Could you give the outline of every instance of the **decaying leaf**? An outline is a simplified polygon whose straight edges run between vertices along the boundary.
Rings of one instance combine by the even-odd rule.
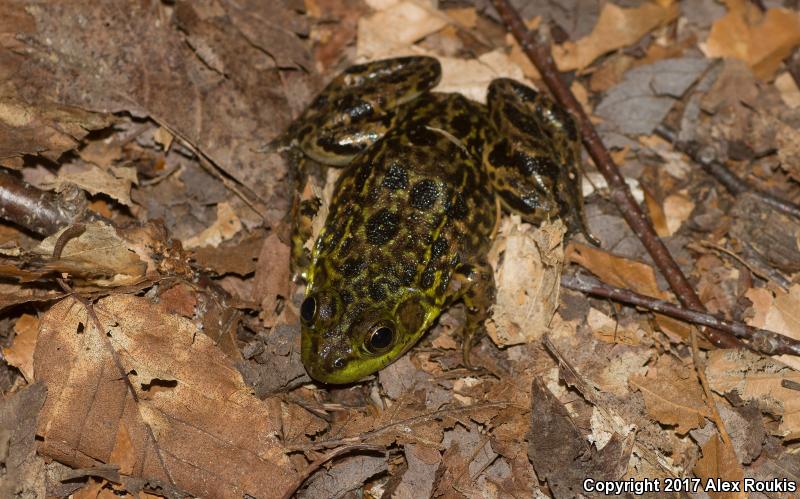
[[[7,167],[21,167],[23,155],[39,155],[55,162],[64,152],[75,148],[90,131],[107,127],[113,122],[110,117],[78,108],[54,103],[40,102],[29,103],[20,98],[0,95],[0,164]]]
[[[7,362],[19,369],[25,378],[29,383],[33,383],[33,355],[38,334],[39,325],[39,321],[37,317],[27,314],[23,314],[16,322],[14,326],[15,334],[12,345],[3,349],[3,354]]]
[[[121,234],[117,229],[104,222],[93,222],[85,225],[85,231],[79,236],[69,240],[64,247],[59,260],[54,263],[74,276],[90,275],[99,276],[92,279],[91,284],[99,286],[110,286],[133,285],[143,280],[148,273],[156,268],[151,247],[154,243],[153,235],[146,227]],[[66,228],[43,240],[36,250],[39,254],[47,257],[52,256],[54,246]]]
[[[187,249],[191,249],[203,247],[217,247],[221,243],[234,237],[238,232],[242,230],[242,223],[230,204],[226,202],[222,202],[217,205],[217,217],[213,224],[198,234],[184,241],[184,245]]]
[[[526,224],[520,224],[518,217],[509,217],[503,221],[499,233],[488,258],[495,269],[495,280],[498,290],[492,317],[487,323],[487,330],[495,343],[504,346],[533,341],[549,330],[550,322],[558,305],[558,296],[563,258],[563,237],[566,229],[562,222],[545,223],[538,229]]]
[[[667,59],[648,65],[639,66],[627,72],[623,81],[610,89],[595,110],[596,115],[614,124],[621,133],[634,135],[639,134],[651,134],[664,118],[675,103],[710,64],[707,59],[687,57],[678,59]]]
[[[391,56],[396,56],[406,50],[416,41],[443,28],[449,21],[446,15],[436,10],[431,4],[426,1],[405,0],[390,3],[385,7],[372,15],[359,20],[358,31],[357,54],[361,57],[368,59],[376,59]]]
[[[713,436],[702,448],[703,457],[697,462],[693,470],[696,476],[702,480],[702,488],[713,498],[736,498],[743,499],[749,497],[741,483],[744,478],[744,472],[732,447],[726,444],[717,436]],[[722,485],[715,485],[722,481],[740,482],[739,492],[723,492]]]
[[[187,319],[167,313],[144,298],[116,295],[101,300],[93,307],[104,329],[98,332],[86,309],[72,298],[63,299],[43,316],[34,362],[35,378],[47,386],[49,394],[39,420],[40,453],[76,468],[92,467],[102,463],[117,463],[121,474],[145,478],[151,483],[199,496],[220,497],[263,496],[264,491],[275,491],[275,496],[291,484],[295,474],[275,436],[280,428],[276,407],[255,398],[225,355]]]
[[[619,480],[625,472],[630,456],[632,439],[628,436],[626,445],[621,437],[616,433],[601,450],[588,443],[585,436],[570,417],[566,408],[555,397],[540,378],[534,378],[532,389],[531,430],[530,428],[528,454],[540,479],[546,480],[555,498],[569,498],[578,497],[583,491],[584,478],[591,477],[597,480]]]
[[[47,387],[42,383],[34,383],[14,394],[0,399],[0,461],[3,471],[3,478],[0,482],[0,497],[43,497],[47,496],[45,465],[44,460],[36,454],[36,435],[37,419],[47,396]]]
[[[743,0],[727,0],[729,13],[715,22],[703,48],[707,57],[729,57],[744,60],[758,77],[765,80],[770,80],[781,63],[800,42],[800,14],[783,8],[771,8],[762,14],[757,12],[755,6]]]
[[[626,9],[609,2],[604,5],[594,28],[590,34],[575,42],[568,42],[554,47],[553,54],[559,69],[563,71],[580,70],[585,68],[601,55],[635,43],[643,36],[655,28],[671,21],[679,15],[679,7],[677,3],[667,2],[665,6],[650,2],[643,3],[638,7]]]
[[[651,366],[645,376],[637,375],[631,376],[628,380],[632,388],[639,390],[644,397],[648,415],[660,423],[666,425],[674,425],[678,434],[685,435],[689,430],[703,426],[709,416],[707,407],[703,399],[703,392],[695,373],[690,365],[682,364],[676,361],[670,356],[662,355],[654,366]]]
[[[752,401],[763,411],[782,418],[776,433],[786,439],[794,439],[800,437],[800,399],[797,395],[797,391],[783,386],[784,380],[796,383],[800,382],[800,373],[778,361],[746,350],[715,350],[710,353],[706,371],[709,384],[714,391],[722,395],[733,392],[744,401]]]
[[[442,457],[438,449],[416,444],[405,444],[404,453],[408,467],[404,474],[400,483],[394,492],[393,497],[400,499],[413,499],[419,497],[430,497],[435,479],[436,472],[440,465]]]
[[[751,300],[755,314],[748,322],[750,325],[779,333],[791,338],[800,339],[800,285],[794,285],[786,292],[776,289],[774,294],[764,288],[751,288],[744,295]],[[777,359],[799,370],[800,370],[800,360],[796,356],[784,355]]]

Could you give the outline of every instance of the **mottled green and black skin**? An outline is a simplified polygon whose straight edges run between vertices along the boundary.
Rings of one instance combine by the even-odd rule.
[[[315,212],[313,203],[303,205],[294,242],[293,263],[308,282],[302,309],[302,360],[311,377],[327,383],[348,383],[380,370],[411,348],[444,310],[455,301],[463,300],[467,308],[464,349],[466,357],[494,300],[494,276],[485,258],[494,235],[499,203],[533,224],[561,216],[572,230],[586,232],[578,181],[579,144],[575,124],[568,114],[531,89],[510,79],[497,79],[490,84],[487,107],[457,94],[430,93],[440,76],[439,61],[422,56],[384,60],[351,67],[331,82],[287,132],[303,153],[320,162],[346,167],[337,183],[325,225],[311,253],[310,265],[303,265],[303,237],[311,225],[302,220]]]

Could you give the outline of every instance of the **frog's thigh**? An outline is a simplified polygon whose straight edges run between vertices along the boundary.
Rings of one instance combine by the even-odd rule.
[[[494,304],[495,296],[495,286],[493,270],[486,261],[479,261],[473,264],[463,264],[458,267],[451,278],[449,287],[452,302],[462,298],[467,310],[467,321],[464,329],[463,348],[463,356],[465,365],[471,369],[470,352],[485,331],[483,323],[490,315],[490,307]]]
[[[357,154],[381,138],[393,124],[397,114],[398,107],[427,91],[438,83],[441,73],[440,65],[437,60],[429,57],[403,57],[372,62],[350,67],[338,76],[317,96],[294,126],[293,134],[305,154],[322,163],[333,165],[345,165]]]
[[[517,181],[519,193],[516,197],[524,202],[514,205],[503,198],[509,208],[520,213],[528,221],[537,222],[544,218],[559,216],[564,219],[572,232],[583,232],[590,241],[596,241],[587,229],[580,186],[579,162],[581,149],[577,125],[573,117],[561,107],[544,95],[518,82],[508,79],[497,79],[491,83],[487,99],[492,120],[501,137],[485,156],[488,162],[487,169],[501,170],[508,179]]]

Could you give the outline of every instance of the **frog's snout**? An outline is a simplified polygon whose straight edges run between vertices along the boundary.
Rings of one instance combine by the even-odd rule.
[[[305,368],[309,375],[315,380],[327,383],[340,383],[341,372],[346,368],[352,355],[348,346],[321,342],[319,337],[312,332],[304,330],[302,333],[302,361]]]

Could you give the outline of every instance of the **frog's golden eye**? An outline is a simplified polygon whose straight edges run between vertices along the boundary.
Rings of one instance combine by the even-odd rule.
[[[387,325],[379,325],[374,327],[370,334],[366,345],[368,350],[373,353],[380,353],[386,350],[393,344],[394,336],[394,332],[393,328]]]
[[[300,311],[301,320],[307,324],[311,323],[314,319],[316,314],[317,308],[316,301],[313,296],[307,296],[301,304]]]

